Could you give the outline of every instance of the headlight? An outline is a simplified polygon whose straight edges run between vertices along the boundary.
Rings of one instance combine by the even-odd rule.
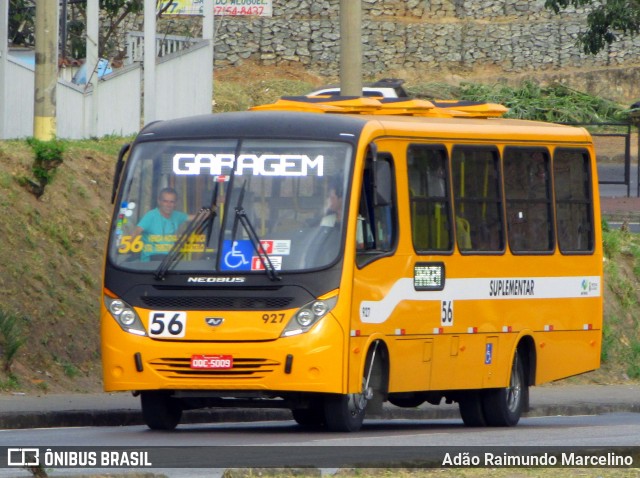
[[[327,299],[315,300],[306,304],[297,311],[289,321],[281,335],[283,337],[301,334],[306,332],[316,323],[330,312],[335,307],[338,297],[337,295]]]
[[[119,320],[121,324],[126,326],[130,326],[135,322],[136,316],[135,312],[132,311],[134,310],[129,309],[125,309],[120,315]]]
[[[301,327],[307,327],[313,323],[315,318],[314,314],[308,309],[304,309],[300,311],[295,315],[296,320]]]
[[[117,300],[112,300],[109,305],[109,310],[112,314],[112,315],[116,316],[120,315],[125,308],[125,304],[122,300],[116,299]]]
[[[122,300],[109,297],[105,295],[104,298],[105,305],[112,316],[123,330],[132,334],[145,336],[146,332],[139,317],[133,308],[128,304]]]

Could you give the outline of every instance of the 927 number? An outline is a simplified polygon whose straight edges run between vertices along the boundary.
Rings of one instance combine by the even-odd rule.
[[[271,314],[264,314],[262,315],[262,319],[265,324],[270,324],[268,323],[275,324],[282,323],[284,319],[285,315],[284,313],[280,313],[276,314],[275,313]]]

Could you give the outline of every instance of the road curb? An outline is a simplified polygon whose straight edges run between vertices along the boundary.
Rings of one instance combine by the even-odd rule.
[[[0,429],[12,429],[99,426],[127,426],[143,424],[141,412],[134,410],[67,410],[59,411],[0,413]],[[269,421],[283,421],[292,420],[291,411],[284,409],[206,409],[185,411],[181,424],[191,424]],[[640,403],[614,403],[584,404],[572,405],[546,405],[534,406],[527,412],[522,415],[525,417],[593,415],[620,412],[640,413]],[[385,407],[380,415],[370,418],[419,420],[448,419],[461,419],[456,405],[449,405],[442,407],[412,408]]]

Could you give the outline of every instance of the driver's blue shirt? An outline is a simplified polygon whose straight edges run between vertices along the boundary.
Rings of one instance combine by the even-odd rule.
[[[142,239],[144,246],[141,255],[141,261],[149,261],[151,255],[162,254],[167,254],[171,247],[176,241],[179,228],[189,218],[186,213],[178,211],[173,211],[169,218],[164,217],[158,208],[156,208],[146,213],[137,225],[143,230]]]

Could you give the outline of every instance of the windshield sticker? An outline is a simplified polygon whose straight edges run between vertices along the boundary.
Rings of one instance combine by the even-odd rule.
[[[123,229],[129,222],[128,218],[132,217],[136,205],[133,201],[128,203],[126,202],[122,202],[118,214],[116,226],[116,234],[120,236],[123,234]]]
[[[178,153],[173,156],[173,172],[178,175],[193,175],[208,174],[212,176],[220,177],[233,171],[235,175],[270,176],[323,176],[324,162],[324,155],[318,155],[313,159],[306,155],[298,154],[289,154],[285,155],[267,154],[260,155],[250,154],[241,155],[236,158],[234,154],[196,154]],[[232,170],[235,162],[235,171]]]
[[[277,255],[289,255],[291,247],[291,240],[260,240],[261,243],[267,254],[271,256],[272,254]]]
[[[233,241],[229,240],[224,240],[222,252],[221,270],[251,270],[251,261],[253,254],[253,246],[250,240],[237,240]]]
[[[261,260],[259,256],[253,256],[251,260],[251,270],[258,271],[264,271],[265,269],[264,265]],[[282,257],[278,256],[273,256],[269,255],[269,259],[275,270],[281,270],[282,266]]]
[[[123,254],[144,252],[150,254],[167,254],[177,239],[176,234],[160,235],[156,234],[154,235],[139,236],[124,235],[119,239],[118,246],[118,253]],[[202,234],[200,235],[192,234],[184,245],[180,250],[182,253],[195,252],[205,252],[206,235]]]

